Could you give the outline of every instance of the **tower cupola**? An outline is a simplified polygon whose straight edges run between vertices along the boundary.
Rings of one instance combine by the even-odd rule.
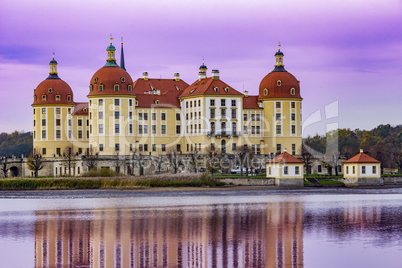
[[[112,35],[110,35],[110,44],[107,48],[107,61],[105,65],[105,67],[118,67],[117,63],[116,62],[115,53],[116,49],[113,45],[112,43],[113,39]]]
[[[50,68],[49,77],[47,78],[52,79],[59,79],[57,69],[57,64],[58,64],[54,57],[55,57],[55,54],[53,50],[53,58],[50,62],[49,64]]]
[[[281,45],[279,41],[278,47],[278,51],[275,54],[276,61],[275,66],[274,72],[286,72],[285,67],[284,69],[284,64],[283,60],[284,54],[280,50]]]
[[[207,66],[204,63],[204,58],[202,64],[199,68],[199,80],[205,79],[207,77],[206,74],[207,70]]]

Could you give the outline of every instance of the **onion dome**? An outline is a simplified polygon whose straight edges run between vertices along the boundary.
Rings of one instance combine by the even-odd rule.
[[[107,61],[105,65],[96,72],[92,77],[90,83],[90,89],[89,96],[96,95],[120,95],[125,94],[134,95],[132,88],[133,84],[133,80],[127,71],[117,65],[115,57],[115,47],[113,46],[111,42],[107,49],[108,55]],[[113,40],[112,36],[110,40]]]
[[[274,70],[265,76],[262,80],[259,87],[259,99],[270,98],[296,98],[301,99],[299,81],[290,73],[284,68],[283,60],[284,54],[280,50],[280,43],[279,45],[278,52],[275,53],[276,62]]]
[[[61,104],[69,104],[74,105],[73,96],[73,92],[70,86],[66,82],[59,78],[57,70],[57,62],[54,58],[54,52],[53,54],[53,59],[49,62],[50,70],[49,75],[46,80],[42,81],[37,87],[34,91],[34,100],[33,105]]]

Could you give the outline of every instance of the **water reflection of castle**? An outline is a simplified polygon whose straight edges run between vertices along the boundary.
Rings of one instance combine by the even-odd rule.
[[[37,212],[38,219],[35,225],[35,267],[199,267],[303,267],[303,207],[294,203],[271,203],[263,205],[225,205],[185,208],[137,210],[104,210],[84,212],[62,211]]]

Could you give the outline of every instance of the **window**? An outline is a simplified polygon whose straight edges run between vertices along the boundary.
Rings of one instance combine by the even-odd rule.
[[[236,143],[232,143],[232,151],[236,151]]]
[[[244,126],[243,129],[243,133],[246,134],[248,133],[247,126]]]
[[[255,114],[251,114],[251,121],[255,121]]]
[[[256,146],[257,150],[256,148],[256,153],[259,155],[261,151],[260,148],[260,144],[257,144]]]
[[[102,134],[103,134],[103,124],[99,124],[99,133]]]
[[[144,120],[148,120],[148,113],[144,113]]]
[[[288,166],[284,166],[284,175],[288,175]]]
[[[33,126],[36,126],[36,120],[33,121]]]
[[[252,126],[251,129],[251,134],[255,134],[255,126]]]
[[[266,87],[263,92],[264,92],[264,95],[268,95],[268,89]]]
[[[132,119],[132,112],[129,112],[129,119]]]
[[[68,119],[68,126],[72,127],[71,126],[71,119]]]
[[[78,119],[78,126],[82,126],[82,120],[80,119]]]
[[[161,119],[162,121],[166,120],[166,113],[161,113]]]
[[[103,144],[99,144],[99,151],[103,151]]]
[[[210,109],[211,120],[212,119],[216,118],[215,117],[215,109]]]
[[[276,108],[281,108],[281,102],[276,102]]]
[[[121,82],[124,83],[125,83],[125,77],[121,77]]]
[[[42,108],[42,114],[46,114],[46,108]]]
[[[60,99],[60,95],[56,95],[55,98],[56,101],[60,101],[61,97]]]
[[[99,112],[99,119],[103,119],[103,112],[101,112],[103,111]]]
[[[60,139],[61,137],[61,131],[60,130],[56,130],[56,139]]]
[[[180,152],[181,150],[181,145],[180,144],[176,144],[176,148],[177,152]]]
[[[364,166],[362,166],[362,174],[366,174],[366,167]]]
[[[152,144],[152,151],[156,151],[156,144]]]
[[[151,116],[153,121],[157,120],[156,119],[156,113],[152,113],[152,115]]]
[[[128,85],[128,91],[131,92],[132,90],[132,85]]]
[[[236,100],[231,100],[231,106],[234,107],[236,106]]]
[[[99,99],[98,102],[98,106],[103,106],[103,99]]]
[[[376,166],[372,166],[372,173],[375,174],[377,173]]]
[[[61,155],[61,148],[56,148],[56,153],[57,155]]]
[[[292,155],[295,155],[296,148],[295,144],[292,144]]]
[[[46,101],[46,95],[42,95],[42,101]]]
[[[101,83],[99,86],[99,92],[102,92],[104,88],[104,87]]]
[[[278,150],[276,150],[278,155],[279,154],[281,153],[281,144],[277,144],[276,148],[277,147],[276,149]]]
[[[61,124],[61,120],[60,119],[56,119],[56,126],[60,126]]]
[[[260,121],[260,114],[256,114],[256,121]]]
[[[295,89],[293,88],[291,88],[290,93],[291,95],[295,95]]]
[[[146,125],[144,125],[144,134],[148,134],[148,126]]]
[[[225,117],[226,115],[226,109],[225,108],[221,108],[221,117]]]
[[[210,101],[210,106],[215,106],[215,101],[216,100],[212,99]]]
[[[176,120],[179,121],[180,119],[180,113],[176,113]]]
[[[188,108],[188,101],[186,101],[186,108]]]
[[[352,169],[352,173],[355,174],[355,166],[353,166]]]
[[[46,126],[46,119],[42,119],[42,126]]]
[[[192,106],[192,101],[190,101],[190,108],[192,108],[193,104]]]
[[[280,113],[276,113],[276,120],[281,120],[281,114]]]
[[[86,120],[86,126],[89,126],[89,120]]]
[[[281,134],[281,125],[277,125],[276,128],[276,134]]]
[[[260,126],[256,126],[256,134],[260,134]]]
[[[42,148],[42,154],[45,155],[46,155],[46,148]]]
[[[162,152],[165,152],[166,150],[166,144],[162,144]]]
[[[120,148],[119,143],[116,143],[115,146],[115,151],[119,151]]]
[[[60,114],[61,113],[61,109],[60,108],[56,108],[56,114]]]
[[[70,102],[71,100],[71,96],[69,95],[67,95],[67,101]]]
[[[322,166],[320,165],[318,165],[317,169],[318,173],[321,173],[322,171]]]
[[[139,151],[142,152],[143,150],[143,145],[141,144],[139,144]]]
[[[349,174],[349,168],[350,167],[346,166],[346,174]]]
[[[212,122],[210,123],[211,133],[212,135],[215,131],[215,124],[216,123]]]
[[[156,125],[152,125],[151,128],[151,132],[152,134],[156,134]]]
[[[295,134],[296,133],[295,126],[296,125],[292,125],[291,127],[292,131],[292,134]]]
[[[231,115],[232,119],[236,119],[236,109],[231,109],[231,113],[232,117]]]
[[[144,144],[144,151],[148,151],[148,144]]]
[[[243,116],[243,120],[246,121],[247,121],[247,114],[244,114]]]
[[[291,102],[291,108],[295,108],[295,102]]]
[[[226,106],[226,100],[225,99],[221,99],[221,106]]]
[[[42,130],[42,139],[46,139],[46,131],[44,130]]]
[[[119,86],[120,85],[116,84],[114,86],[114,91],[117,92],[119,91]]]
[[[82,130],[78,130],[78,139],[82,139]]]
[[[114,104],[115,106],[119,106],[120,104],[120,100],[118,99],[114,99]]]
[[[140,124],[138,130],[139,134],[143,134],[143,126],[141,125]]]
[[[115,117],[114,115],[115,119],[119,119],[120,115],[119,117],[119,111],[115,111]]]
[[[281,80],[278,80],[277,82],[277,86],[281,86]]]
[[[89,131],[87,131],[86,134],[87,134],[86,137],[88,140],[89,136]],[[92,125],[90,126],[92,127]],[[93,128],[91,128],[91,129],[92,129]],[[91,132],[92,132],[92,131],[91,130]]]
[[[119,133],[119,124],[115,124],[115,133]]]
[[[201,106],[201,103],[199,99],[198,102],[198,106]]]
[[[299,175],[299,166],[296,166],[295,169],[295,174],[298,175]]]
[[[129,103],[130,108],[132,105],[132,100],[130,98]]]
[[[143,120],[143,115],[144,114],[140,113],[138,115],[138,120]]]
[[[68,132],[68,138],[71,139],[72,137],[72,132],[70,129]]]
[[[234,121],[232,124],[232,135],[236,135],[237,127],[236,123]]]
[[[295,113],[292,113],[291,116],[291,120],[294,121],[295,121]]]

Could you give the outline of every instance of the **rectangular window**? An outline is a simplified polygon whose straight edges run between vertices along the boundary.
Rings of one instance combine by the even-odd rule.
[[[101,119],[103,119],[103,112],[101,111],[100,110],[98,118]]]
[[[317,168],[318,173],[321,173],[322,171],[322,166],[320,165],[318,165],[318,170]]]
[[[296,148],[295,144],[292,144],[292,155],[295,155],[296,149]]]
[[[46,132],[44,129],[42,132],[42,139],[46,139]]]
[[[176,120],[179,121],[180,119],[180,113],[176,113]]]
[[[98,102],[98,106],[103,106],[103,99],[99,99]],[[102,146],[103,148],[103,145]]]
[[[165,152],[166,150],[166,144],[162,144],[162,152]]]
[[[376,166],[372,166],[372,173],[375,174],[377,173]]]
[[[281,108],[281,102],[276,102],[276,108]]]
[[[89,126],[89,120],[86,120],[86,126]]]
[[[260,134],[260,126],[256,126],[256,134]]]
[[[138,120],[143,120],[143,115],[144,114],[140,113],[138,115]]]
[[[46,155],[46,148],[42,148],[42,154],[45,155]]]
[[[284,166],[284,175],[288,175],[288,166]]]
[[[221,110],[221,116],[224,117],[226,116],[226,110],[227,109],[223,108]]]
[[[152,134],[156,134],[156,125],[152,125],[151,128],[151,130]]]
[[[180,125],[176,125],[176,134],[180,134],[181,130],[181,126]]]
[[[115,124],[115,133],[119,133],[119,124]]]
[[[61,131],[60,130],[56,130],[56,138],[59,139],[61,138]]]
[[[87,131],[86,134],[86,138],[89,139],[89,131]],[[92,126],[91,125],[91,127],[92,127]]]
[[[190,101],[190,108],[192,108],[192,101]]]
[[[225,99],[221,99],[221,106],[226,106],[226,100]]]
[[[236,100],[231,100],[231,104],[233,108],[234,107],[236,106]]]
[[[244,114],[243,116],[243,120],[246,121],[247,121],[247,114]]]
[[[366,167],[364,166],[362,166],[362,174],[366,174]]]
[[[72,132],[70,129],[68,132],[68,138],[71,139],[72,137]]]
[[[80,119],[78,119],[78,124],[77,122],[78,126],[82,126],[82,120]]]
[[[188,108],[188,101],[186,101],[186,108]]]
[[[216,118],[215,117],[215,109],[210,109],[211,120],[212,119]]]
[[[144,113],[144,120],[148,120],[148,113]]]
[[[251,121],[255,121],[255,114],[251,114]]]
[[[166,113],[161,113],[161,119],[162,121],[166,120]]]
[[[246,134],[248,133],[247,126],[244,126],[243,129],[243,133]]]
[[[143,145],[141,144],[139,144],[139,151],[142,152],[143,150]]]
[[[216,100],[212,99],[210,101],[210,106],[215,106],[215,101]]]
[[[103,124],[99,124],[99,133],[102,134],[103,134]]]
[[[176,151],[179,152],[181,151],[181,145],[180,144],[176,144]]]
[[[119,143],[116,143],[115,146],[115,151],[119,151],[120,148]]]
[[[78,139],[82,139],[82,130],[78,130]]]
[[[232,119],[236,119],[236,109],[231,109],[231,115]]]
[[[281,120],[281,114],[280,113],[276,113],[276,120]]]
[[[156,144],[152,144],[152,151],[156,151]]]
[[[260,148],[260,144],[257,144],[256,147],[256,153],[259,155],[261,151]]]
[[[71,126],[71,119],[68,119],[68,126],[72,127]]]
[[[291,120],[294,121],[295,121],[295,113],[292,113],[291,116]]]
[[[138,132],[139,130],[139,134],[143,134],[143,126],[141,125],[139,125]]]
[[[152,120],[155,121],[156,119],[156,113],[152,113]]]
[[[103,87],[102,83],[100,86],[99,84],[99,91],[102,92],[104,87]]]
[[[198,102],[198,106],[201,106],[201,103],[199,99]]]
[[[61,154],[61,148],[56,148],[56,154],[60,156]],[[56,170],[57,172],[57,169]]]
[[[115,106],[119,106],[120,104],[120,100],[118,99],[114,99],[114,104]]]
[[[260,114],[256,114],[256,121],[260,121]]]
[[[276,128],[276,134],[281,134],[281,125],[277,125]]]
[[[162,125],[161,128],[161,134],[166,134],[166,125]]]
[[[291,108],[295,108],[295,102],[291,102]]]
[[[255,126],[252,126],[251,129],[251,134],[255,134]]]
[[[281,152],[281,144],[277,144],[276,147],[277,154],[280,154]]]
[[[46,114],[46,108],[42,108],[42,114]]]
[[[145,152],[148,151],[148,144],[144,144],[144,150]]]
[[[346,174],[349,174],[349,168],[350,167],[346,166]]]
[[[115,111],[114,115],[115,119],[119,119],[120,115],[119,116],[119,111]]]
[[[144,125],[144,134],[148,134],[148,125]]]
[[[232,151],[236,151],[236,143],[232,143]]]
[[[46,119],[42,119],[42,126],[46,126]]]
[[[295,129],[295,125],[293,125],[291,126],[292,132],[292,134],[295,134],[296,133]]]
[[[129,133],[132,134],[133,132],[133,125],[131,124],[129,124]]]
[[[60,114],[61,113],[61,109],[60,108],[56,108],[56,114]]]
[[[295,174],[298,175],[299,175],[299,166],[296,166],[295,169]]]
[[[353,166],[352,169],[352,173],[355,174],[355,166]]]
[[[99,144],[99,151],[103,151],[103,144]]]
[[[132,117],[132,112],[129,112],[129,118],[131,121]]]

